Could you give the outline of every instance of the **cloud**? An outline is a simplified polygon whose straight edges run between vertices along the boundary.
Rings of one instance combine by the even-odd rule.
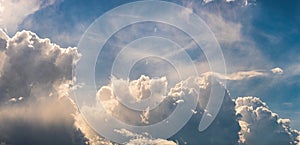
[[[244,6],[246,1],[242,0],[235,0],[231,2],[226,2],[226,0],[220,0],[211,2],[205,5],[203,5],[202,1],[192,0],[187,1],[182,1],[183,5],[190,8],[203,19],[214,34],[219,42],[223,52],[224,57],[226,61],[227,71],[233,72],[250,69],[253,70],[262,69],[266,66],[273,65],[272,62],[265,57],[262,50],[257,43],[252,37],[251,33],[253,28],[252,20],[252,16],[254,15],[252,7],[248,5],[256,3],[253,1],[247,1],[248,6]]]
[[[0,115],[0,142],[13,145],[52,144],[58,144],[83,145],[87,140],[82,132],[78,128],[74,126],[75,121],[73,115],[75,115],[77,110],[73,102],[70,98],[69,90],[72,83],[72,69],[79,57],[76,48],[62,48],[55,44],[51,43],[49,39],[42,39],[32,32],[26,31],[19,32],[10,39],[3,31],[0,31],[1,43],[0,55],[2,56],[0,62]]]
[[[19,24],[29,15],[32,14],[42,8],[53,4],[56,0],[33,0],[29,1],[23,0],[0,0],[0,28],[2,28],[6,29],[9,34],[15,33],[17,29]]]
[[[227,3],[237,2],[242,4],[242,6],[254,5],[256,2],[256,0],[226,0]]]
[[[44,96],[58,95],[57,92],[53,92],[56,86],[60,86],[62,84],[70,84],[72,80],[72,68],[80,57],[78,53],[76,48],[61,48],[57,45],[51,43],[49,39],[41,39],[35,34],[31,32],[27,31],[17,32],[14,37],[6,40],[7,47],[1,52],[4,57],[1,59],[2,65],[3,64],[1,72],[0,87],[0,92],[1,96],[0,101],[5,102],[12,98],[17,98],[21,96],[24,98],[24,101],[30,100],[31,98],[46,97]]]
[[[139,138],[141,139],[136,139],[132,140],[128,143],[126,144],[129,145],[178,145],[175,142],[171,141],[169,141],[161,139],[153,139],[143,138]]]
[[[252,78],[257,77],[267,76],[269,74],[264,72],[258,71],[240,71],[238,72],[233,73],[229,74],[226,74],[228,75],[213,72],[209,72],[201,74],[202,75],[207,77],[211,76],[215,77],[219,79],[226,80],[236,81],[241,80],[248,79]]]
[[[136,134],[129,131],[125,129],[120,129],[122,130],[116,130],[116,132],[128,137],[132,137],[132,139],[125,145],[155,145],[153,144],[158,145],[177,145],[177,143],[175,143],[175,142],[162,139],[155,139],[151,138],[151,136],[144,134],[145,135],[140,134]]]
[[[299,132],[290,128],[290,119],[282,119],[276,114],[271,111],[267,105],[258,98],[254,97],[241,97],[236,99],[236,107],[237,115],[240,116],[239,122],[241,127],[240,138],[240,144],[243,145],[254,145],[252,144],[269,145],[279,144],[282,145],[299,145]]]
[[[291,143],[295,145],[299,142],[299,132],[291,129],[289,125],[290,121],[287,119],[280,119],[277,114],[271,112],[266,104],[259,99],[254,97],[240,97],[233,101],[229,95],[228,90],[225,94],[221,109],[216,118],[208,129],[202,132],[199,132],[197,127],[204,112],[207,112],[206,107],[209,97],[211,86],[210,78],[214,77],[235,80],[247,79],[252,77],[268,75],[270,73],[261,73],[253,71],[246,72],[234,73],[227,76],[227,77],[209,74],[204,74],[198,77],[189,79],[178,83],[169,89],[168,95],[159,109],[140,111],[142,112],[135,112],[125,107],[120,103],[114,103],[113,108],[110,112],[121,121],[133,123],[135,125],[145,125],[145,120],[141,119],[140,117],[146,118],[148,125],[161,120],[162,117],[171,112],[170,105],[174,107],[179,104],[175,102],[186,103],[180,99],[185,95],[194,90],[201,92],[199,97],[197,109],[190,111],[194,113],[192,117],[187,123],[187,124],[168,140],[154,139],[146,135],[138,134],[126,131],[121,131],[122,134],[134,136],[127,144],[142,144],[157,143],[157,141],[164,141],[172,143],[187,144],[199,144],[199,142],[208,145],[213,145],[217,144],[226,145],[254,145],[252,144],[270,145],[276,142],[280,142],[282,145]],[[103,86],[98,93],[100,98],[107,98],[116,101],[115,97],[110,86]],[[140,86],[135,86],[135,88],[142,88],[143,84],[137,82]],[[148,78],[147,76],[143,76],[136,80],[144,80],[140,78]],[[92,113],[95,115],[95,109],[91,109]],[[96,116],[101,116],[101,111]],[[274,141],[273,138],[279,139]],[[104,105],[107,100],[104,100]],[[158,111],[161,114],[157,115]],[[266,133],[268,137],[264,136]]]
[[[190,78],[186,80],[179,82],[168,90],[168,94],[158,108],[149,110],[149,106],[145,111],[134,111],[126,107],[121,103],[113,103],[112,108],[110,103],[110,107],[106,107],[107,102],[114,102],[117,100],[115,95],[116,90],[112,91],[112,85],[104,86],[98,90],[98,101],[101,101],[104,107],[108,109],[111,114],[119,120],[134,125],[150,125],[159,122],[171,113],[178,104],[185,103],[187,102],[182,100],[186,95],[196,95],[196,92],[201,92],[199,99],[197,108],[194,110],[190,110],[193,115],[190,121],[177,133],[168,140],[157,139],[132,132],[121,130],[119,133],[126,136],[134,136],[127,144],[149,144],[162,142],[162,144],[169,143],[174,144],[175,141],[181,144],[187,143],[188,144],[198,144],[200,141],[207,145],[222,144],[237,144],[239,139],[238,133],[240,129],[234,109],[235,105],[233,101],[230,98],[228,94],[226,94],[222,107],[219,114],[216,119],[208,129],[203,132],[199,132],[198,129],[199,122],[206,109],[205,109],[209,98],[210,90],[210,86],[209,77],[203,76],[202,77]],[[86,115],[102,117],[105,118],[105,114],[101,111],[101,108],[96,106],[84,106],[82,110]],[[145,85],[141,82],[148,82],[146,78],[148,78],[150,82],[152,79],[146,76],[142,76],[138,79],[131,82],[139,82],[141,83],[133,83],[139,86],[134,87],[137,92]],[[163,82],[167,80],[161,78],[153,80],[161,80]],[[114,89],[119,89],[124,90],[119,87],[114,87]],[[145,80],[143,81],[139,81],[137,80]],[[133,89],[132,92],[136,92]]]
[[[137,102],[141,101],[141,100],[146,98],[150,96],[151,94],[151,92],[160,92],[164,93],[166,92],[167,82],[166,77],[164,77],[157,79],[151,79],[147,76],[143,75],[138,79],[130,82],[129,87],[130,92],[133,96]]]
[[[113,143],[106,139],[98,135],[87,123],[84,119],[84,118],[80,113],[76,113],[74,116],[75,121],[76,120],[74,124],[77,128],[80,128],[80,130],[88,140],[87,142],[86,140],[86,144],[91,145],[114,145]]]
[[[283,70],[281,68],[277,67],[272,69],[271,68],[271,72],[275,74],[282,74],[283,72]]]
[[[202,1],[206,4],[212,2],[214,0],[204,0]]]
[[[84,144],[99,145],[103,144],[112,145],[110,141],[106,140],[93,131],[78,112],[71,98],[70,92],[73,84],[72,69],[80,57],[76,48],[63,48],[54,44],[48,39],[42,39],[32,32],[26,31],[19,32],[10,39],[3,31],[0,31],[1,44],[0,55],[2,56],[0,62],[0,130],[0,144],[22,145],[31,144]],[[273,113],[266,104],[259,99],[254,97],[249,97],[239,98],[234,101],[230,98],[228,90],[225,94],[221,109],[216,118],[209,128],[203,132],[198,131],[199,122],[204,112],[207,112],[206,107],[210,94],[211,84],[210,79],[213,77],[230,80],[239,80],[269,75],[267,72],[251,71],[233,73],[225,76],[220,74],[208,73],[179,82],[166,91],[168,95],[157,109],[148,109],[139,112],[135,112],[123,106],[115,97],[110,84],[99,89],[97,96],[99,101],[116,117],[122,121],[135,125],[153,124],[162,120],[164,116],[170,114],[178,104],[186,103],[181,97],[188,94],[196,95],[196,91],[201,92],[196,110],[191,110],[193,116],[182,129],[173,136],[167,140],[160,139],[147,136],[139,135],[128,142],[128,144],[178,144],[199,144],[199,142],[208,145],[222,144],[223,145],[251,145],[255,144],[266,145],[277,143],[282,145],[287,144],[299,145],[299,132],[290,128],[290,120],[279,118],[277,114]],[[164,92],[168,80],[164,77],[155,79],[145,76],[131,82],[131,91],[136,93],[135,99],[139,100],[148,96],[149,90],[153,91]],[[98,114],[93,110],[93,115],[103,115],[100,113]]]
[[[180,144],[199,144],[199,143],[207,145],[214,145],[218,144],[227,145],[234,145],[238,144],[239,137],[238,132],[240,131],[240,127],[237,121],[237,117],[235,114],[235,104],[229,96],[229,92],[225,91],[224,97],[220,111],[217,115],[215,119],[212,123],[207,129],[202,132],[199,132],[198,129],[199,122],[203,116],[204,113],[208,111],[206,108],[209,98],[211,91],[212,84],[211,80],[213,76],[200,76],[202,77],[193,78],[196,83],[199,90],[199,98],[197,107],[195,110],[191,110],[194,114],[184,127],[177,133],[171,137],[172,140],[176,140]],[[179,85],[173,88],[177,93],[185,88]],[[223,88],[223,86],[217,83],[218,86]],[[178,93],[180,94],[184,95],[184,93]],[[194,81],[190,81],[191,84]]]
[[[228,43],[230,44],[241,41],[242,37],[241,31],[242,27],[241,23],[232,22],[227,20],[223,18],[221,14],[217,13],[213,13],[206,11],[202,11],[199,9],[197,9],[196,12],[200,14],[205,21],[212,30],[216,36],[217,40],[221,43]]]

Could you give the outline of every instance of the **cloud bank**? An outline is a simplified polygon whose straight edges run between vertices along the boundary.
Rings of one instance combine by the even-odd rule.
[[[87,144],[94,145],[113,144],[100,136],[91,129],[79,114],[73,102],[71,93],[70,92],[73,88],[72,68],[81,57],[76,48],[62,48],[55,44],[51,43],[49,39],[42,39],[32,32],[26,31],[19,32],[11,38],[7,36],[5,32],[0,31],[0,115],[0,144],[15,145],[49,144],[50,145],[82,145]],[[213,145],[217,144],[224,145],[270,145],[277,144],[284,145],[286,144],[299,145],[300,136],[298,131],[291,129],[289,119],[283,119],[271,111],[269,107],[259,99],[255,97],[239,97],[235,101],[231,99],[229,92],[226,92],[221,109],[211,126],[203,132],[199,132],[197,128],[202,115],[207,111],[205,108],[209,97],[211,85],[210,82],[212,77],[223,78],[214,74],[208,74],[197,77],[190,78],[179,83],[171,88],[159,109],[149,110],[134,113],[126,108],[114,98],[110,85],[104,86],[98,91],[98,96],[112,113],[121,120],[142,125],[148,124],[152,124],[163,119],[164,115],[169,114],[178,103],[186,103],[180,98],[195,89],[201,92],[196,110],[191,110],[194,114],[185,126],[173,136],[167,140],[152,138],[148,136],[139,135],[128,142],[129,145],[140,144],[198,144]],[[156,90],[168,83],[165,78],[156,79],[153,84],[149,85],[152,79],[143,75],[142,79],[134,80],[131,84],[131,91],[134,93],[137,100],[147,97],[150,89]],[[249,78],[262,75],[259,72],[251,72],[235,73],[231,74],[225,77],[225,79],[234,80],[240,80],[240,78]]]

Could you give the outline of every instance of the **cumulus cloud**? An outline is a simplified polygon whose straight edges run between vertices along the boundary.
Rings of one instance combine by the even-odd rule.
[[[202,132],[199,132],[197,127],[204,113],[207,112],[206,106],[211,92],[211,78],[220,76],[204,74],[202,76],[191,78],[178,83],[169,89],[167,95],[159,109],[148,110],[137,112],[133,111],[123,106],[122,103],[118,103],[114,95],[110,85],[101,87],[98,93],[98,98],[107,99],[102,101],[105,107],[106,101],[111,101],[115,103],[108,103],[110,107],[106,107],[114,116],[120,120],[135,125],[148,125],[160,121],[165,116],[173,111],[170,106],[176,107],[180,103],[185,103],[181,98],[194,90],[201,92],[196,110],[192,109],[193,116],[182,129],[180,129],[177,133],[167,140],[151,138],[149,135],[138,134],[125,130],[116,131],[117,132],[133,138],[127,144],[159,144],[161,141],[164,144],[170,143],[187,144],[199,144],[200,142],[207,145],[213,145],[217,144],[226,145],[252,145],[254,144],[269,145],[279,142],[283,145],[286,144],[292,144],[296,145],[299,141],[299,132],[291,129],[289,125],[290,120],[286,119],[280,119],[278,115],[269,110],[266,104],[257,98],[253,97],[240,97],[235,101],[232,100],[227,90],[225,95],[220,111],[215,119],[208,129]],[[243,79],[251,77],[256,73],[251,71],[244,73],[235,73]],[[146,84],[141,83],[134,84],[140,84],[134,87],[138,92]],[[146,78],[152,79],[146,76],[141,76],[141,78],[132,81],[142,80]],[[231,80],[240,80],[239,77],[230,76]],[[95,109],[91,109],[92,113],[95,115]],[[101,116],[101,111],[96,116]],[[273,138],[279,139],[274,141]]]
[[[272,112],[267,105],[258,98],[254,97],[241,97],[236,99],[236,107],[237,115],[240,116],[239,123],[241,127],[240,138],[240,145],[252,145],[256,144],[265,145],[272,145],[276,144],[285,145],[299,145],[299,132],[290,128],[290,119],[281,119],[277,114]]]
[[[83,144],[100,145],[105,144],[110,145],[114,144],[100,136],[91,129],[77,111],[69,93],[73,86],[72,69],[80,57],[76,48],[63,48],[50,42],[50,39],[42,39],[32,32],[26,31],[19,32],[11,38],[6,35],[7,34],[0,30],[0,117],[0,144],[23,145],[30,144],[49,144],[53,145],[60,144]],[[201,118],[206,111],[206,107],[211,91],[211,77],[215,77],[230,80],[240,80],[265,75],[265,73],[253,71],[247,72],[239,72],[223,76],[219,74],[203,74],[202,76],[194,77],[179,82],[166,91],[168,80],[164,77],[154,79],[146,76],[139,78],[128,83],[137,102],[149,96],[149,91],[156,91],[168,94],[163,99],[161,106],[155,109],[147,109],[143,111],[133,112],[118,102],[112,90],[111,84],[101,87],[97,93],[97,98],[114,116],[123,121],[135,125],[153,124],[164,119],[164,116],[170,114],[176,106],[185,102],[181,97],[188,94],[195,95],[198,91],[200,95],[198,102],[197,108],[191,111],[193,115],[186,125],[173,136],[167,140],[138,135],[127,143],[130,144],[197,144],[202,143],[208,145],[222,144],[223,145],[249,145],[258,144],[262,145],[281,144],[290,144],[299,145],[299,132],[290,128],[290,120],[279,118],[277,114],[273,113],[266,104],[259,99],[254,97],[249,97],[239,98],[234,101],[229,97],[229,92],[225,92],[225,96],[219,113],[214,121],[208,129],[203,132],[199,132],[197,127]]]
[[[199,122],[203,116],[204,112],[208,111],[206,108],[209,98],[211,91],[210,92],[212,85],[211,80],[213,76],[203,76],[201,77],[194,78],[196,84],[199,89],[199,98],[197,107],[195,110],[191,110],[194,114],[185,126],[177,133],[171,137],[172,140],[176,140],[180,144],[199,144],[199,143],[207,145],[214,145],[218,144],[227,145],[234,145],[238,144],[239,137],[238,136],[238,132],[240,131],[240,127],[237,121],[237,117],[235,114],[235,103],[230,99],[229,92],[225,91],[224,96],[225,94],[220,110],[215,119],[209,127],[203,132],[199,132],[198,129]],[[182,90],[186,90],[179,86],[175,87],[177,91],[175,92],[179,92]],[[222,85],[217,83],[218,87],[223,87]]]
[[[0,142],[13,145],[52,144],[85,144],[87,140],[82,132],[78,128],[74,126],[75,121],[73,116],[76,112],[76,108],[70,98],[69,90],[72,83],[72,68],[78,59],[79,55],[76,48],[61,48],[57,45],[51,43],[49,39],[42,39],[32,32],[26,31],[19,32],[10,39],[3,31],[0,31],[1,41],[1,45],[0,53],[1,57],[0,64],[0,115]]]
[[[112,115],[122,121],[132,125],[142,125],[153,124],[162,120],[164,115],[168,115],[174,108],[172,104],[176,101],[171,98],[167,98],[161,94],[166,90],[166,86],[167,82],[165,77],[157,78],[151,78],[147,76],[142,75],[139,79],[130,81],[130,82],[120,79],[113,78],[114,83],[103,86],[98,90],[96,97],[96,102],[95,106],[83,106],[82,111],[87,115],[97,120],[97,117],[105,118],[105,115]],[[154,102],[161,103],[163,104],[154,109],[149,106],[142,107],[141,111],[131,109],[124,105],[124,101],[145,104],[142,100],[145,99],[154,99],[153,103]],[[109,114],[104,114],[100,106],[100,103]],[[119,91],[121,93],[115,93]],[[121,100],[125,98],[127,100]],[[144,106],[143,104],[139,106]],[[96,113],[97,115],[93,115]],[[125,88],[128,87],[128,89]]]
[[[33,98],[37,99],[38,97],[55,96],[60,95],[56,92],[52,92],[55,90],[56,86],[60,86],[62,84],[71,84],[72,78],[72,68],[76,62],[80,58],[76,48],[61,48],[57,45],[51,43],[49,39],[41,39],[35,34],[31,32],[27,31],[17,32],[14,37],[5,40],[6,42],[5,48],[2,48],[1,52],[3,56],[1,60],[1,64],[3,64],[1,72],[0,86],[1,102],[5,102],[12,98],[23,97],[25,101],[29,100]]]
[[[275,74],[282,74],[283,72],[283,70],[281,68],[277,67],[272,69],[271,68],[271,72]]]
[[[197,108],[190,110],[193,115],[190,121],[177,133],[168,140],[157,139],[146,136],[125,130],[117,131],[126,136],[134,136],[127,144],[167,144],[165,143],[175,144],[175,140],[179,144],[199,144],[200,141],[207,145],[222,144],[227,145],[233,145],[238,143],[239,138],[238,133],[240,129],[234,109],[235,106],[233,101],[229,97],[228,93],[225,94],[225,98],[219,114],[216,119],[208,129],[203,132],[199,132],[198,129],[199,121],[206,110],[206,106],[209,98],[210,90],[210,77],[203,76],[201,77],[193,77],[183,81],[170,88],[166,96],[159,107],[151,110],[149,110],[149,106],[145,111],[134,111],[126,107],[121,103],[117,103],[117,100],[111,85],[104,86],[98,90],[98,99],[103,105],[113,116],[124,122],[134,125],[150,125],[162,121],[166,116],[170,115],[177,105],[185,102],[182,98],[187,95],[197,95],[197,92],[201,92],[198,103]],[[105,117],[102,111],[97,112],[97,106],[86,106],[82,108],[86,114],[90,114],[92,116],[98,116]],[[131,82],[145,82],[147,77],[149,81],[153,80],[146,76],[142,76],[140,78]],[[140,85],[133,87],[136,89],[131,92],[139,91],[146,85],[142,83],[133,83]],[[165,81],[164,77],[156,80]],[[116,102],[114,103],[107,103],[108,102]],[[145,80],[143,81],[137,81],[139,80]],[[143,94],[142,92],[137,94]]]

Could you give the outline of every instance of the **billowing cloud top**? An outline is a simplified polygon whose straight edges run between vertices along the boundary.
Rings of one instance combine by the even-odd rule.
[[[2,144],[13,145],[54,144],[84,144],[86,139],[79,129],[73,125],[75,120],[72,115],[76,113],[76,109],[69,97],[69,90],[72,83],[72,67],[78,59],[79,55],[76,48],[61,48],[57,45],[51,43],[49,39],[41,39],[34,33],[27,31],[18,32],[14,37],[10,38],[2,31],[0,31],[0,58],[0,122],[0,141]]]
[[[0,31],[0,136],[0,144],[15,145],[36,145],[40,144],[59,145],[67,145],[90,144],[94,145],[109,144],[113,144],[94,132],[85,122],[78,112],[72,100],[72,96],[70,92],[73,88],[72,68],[81,57],[76,48],[63,48],[53,43],[48,39],[41,39],[35,33],[28,31],[19,32],[11,38],[6,35],[3,31]],[[178,144],[233,145],[271,145],[278,144],[283,145],[287,144],[299,145],[299,132],[290,128],[288,119],[282,119],[276,114],[272,112],[268,106],[259,99],[254,97],[241,97],[233,101],[230,97],[228,91],[225,95],[221,109],[215,120],[209,128],[203,132],[199,132],[197,128],[199,121],[204,113],[210,91],[210,78],[216,76],[207,74],[193,78],[190,78],[198,87],[201,93],[196,110],[191,110],[194,114],[185,126],[173,136],[167,140],[152,138],[148,136],[138,135],[127,144]],[[187,93],[190,88],[182,88],[181,82],[169,90],[161,108],[163,110],[146,110],[139,113],[133,114],[114,98],[110,84],[99,89],[98,96],[113,114],[123,120],[133,120],[129,123],[138,123],[144,125],[150,124],[161,120],[160,116],[168,113],[172,111],[172,107],[184,102],[179,98]],[[131,91],[135,94],[137,100],[147,97],[149,89],[160,89],[168,83],[165,78],[157,79],[153,84],[149,84],[151,78],[143,75],[140,79],[132,81],[131,86]],[[228,76],[224,79],[238,80],[243,76],[247,78],[263,75],[255,72],[249,72],[247,73],[235,73],[240,77]],[[121,129],[120,133],[129,133]],[[182,82],[189,82],[187,79]]]

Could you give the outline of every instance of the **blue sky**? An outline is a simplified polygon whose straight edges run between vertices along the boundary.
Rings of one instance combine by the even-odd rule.
[[[273,112],[277,113],[283,118],[290,118],[292,122],[291,126],[296,129],[300,130],[300,27],[300,1],[296,0],[211,0],[172,0],[171,2],[190,8],[204,20],[211,29],[219,42],[223,52],[226,63],[227,73],[231,74],[248,71],[258,72],[264,74],[244,79],[228,79],[227,86],[232,98],[236,98],[240,96],[255,96],[266,102]],[[94,20],[108,11],[121,5],[133,1],[125,0],[41,0],[36,3],[32,4],[32,7],[20,7],[20,10],[16,11],[16,18],[11,18],[7,15],[0,16],[0,26],[7,32],[9,36],[14,36],[17,31],[29,30],[35,33],[42,38],[48,38],[53,42],[63,47],[76,47],[81,37],[88,27]],[[279,68],[284,72],[271,72],[275,68]]]

